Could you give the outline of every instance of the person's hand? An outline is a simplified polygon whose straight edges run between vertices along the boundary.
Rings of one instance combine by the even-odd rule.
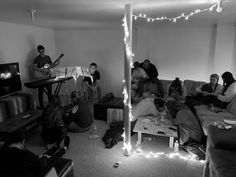
[[[46,74],[49,74],[50,72],[50,70],[46,68],[41,69],[42,72]]]
[[[39,154],[38,157],[41,158],[46,157],[44,158],[50,159],[48,158],[52,157],[46,154]]]
[[[72,108],[72,112],[73,114],[77,112],[79,107],[76,105]]]
[[[213,94],[206,91],[203,91],[202,93],[204,96],[213,95]]]

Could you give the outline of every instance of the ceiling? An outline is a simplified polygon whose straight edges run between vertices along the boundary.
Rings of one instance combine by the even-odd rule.
[[[131,4],[134,14],[144,13],[152,17],[162,17],[160,16],[174,17],[180,15],[184,12],[186,13],[190,13],[198,9],[208,8],[213,4],[215,0],[0,0],[0,21],[5,21],[15,23],[39,26],[44,27],[57,29],[72,28],[116,27],[121,26],[125,4]],[[217,13],[214,9],[214,11],[197,14],[190,18],[191,23],[203,23],[236,22],[236,0],[224,0],[223,5],[223,13]],[[144,24],[148,22],[143,20],[136,20],[135,24]],[[32,9],[37,11],[34,14],[34,20],[32,20],[31,11]],[[170,22],[160,22],[163,23],[172,23]]]

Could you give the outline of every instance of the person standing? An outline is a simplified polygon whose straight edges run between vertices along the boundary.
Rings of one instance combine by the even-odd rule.
[[[52,63],[51,58],[47,55],[45,55],[45,50],[44,46],[40,45],[37,46],[37,50],[39,54],[34,60],[33,64],[33,68],[34,72],[36,78],[41,79],[45,78],[50,77],[50,71],[48,68]],[[39,87],[38,90],[38,97],[40,108],[42,109],[44,108],[43,99],[43,93],[45,87],[47,91],[48,101],[50,102],[52,98],[52,85],[50,84],[48,84],[44,87]]]
[[[141,62],[141,66],[147,74],[149,78],[149,79],[153,79],[158,77],[158,72],[156,66],[149,61],[151,60],[146,59],[142,64]]]
[[[100,73],[101,72],[97,71],[97,64],[95,63],[91,63],[90,66],[89,70],[92,77],[85,77],[82,83],[82,85],[84,92],[84,99],[87,100],[97,100],[101,99],[101,89],[99,85],[100,83]]]

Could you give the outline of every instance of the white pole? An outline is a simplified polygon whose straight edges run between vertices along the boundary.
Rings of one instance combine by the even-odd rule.
[[[132,53],[132,8],[130,4],[126,4],[125,7],[124,27],[125,35],[125,45],[124,64],[124,82],[125,80],[124,87],[124,113],[124,130],[125,134],[124,139],[124,146],[125,144],[124,151],[124,155],[128,156],[130,155],[131,147],[131,99],[131,73]]]

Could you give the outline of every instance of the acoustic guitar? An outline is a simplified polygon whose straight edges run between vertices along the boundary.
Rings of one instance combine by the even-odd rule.
[[[41,70],[42,71],[38,70],[34,70],[34,76],[39,79],[48,78],[51,76],[52,68],[56,67],[59,63],[57,63],[64,55],[65,54],[61,54],[52,64],[45,64],[44,67],[40,68]],[[47,69],[46,71],[44,70]]]

